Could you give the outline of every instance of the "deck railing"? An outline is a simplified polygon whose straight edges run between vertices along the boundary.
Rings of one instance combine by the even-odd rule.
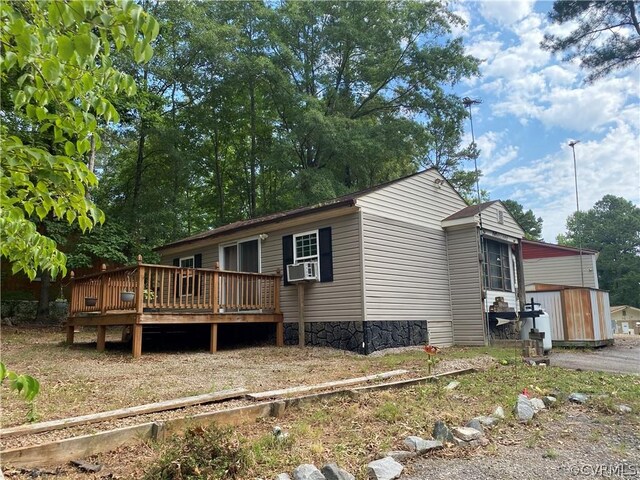
[[[106,270],[104,264],[101,272],[73,279],[70,311],[71,315],[99,312],[103,314],[119,312],[142,312],[185,311],[207,313],[237,313],[248,312],[281,313],[279,296],[281,273],[269,274],[225,271],[217,269],[195,268],[144,264],[140,258],[137,266]],[[124,298],[128,295],[132,299]]]

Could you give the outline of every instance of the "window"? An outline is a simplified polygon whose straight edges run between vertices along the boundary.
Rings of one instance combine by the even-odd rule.
[[[308,231],[295,234],[285,235],[282,238],[282,255],[284,278],[284,286],[290,285],[287,275],[287,265],[308,261],[313,261],[317,262],[320,282],[334,282],[333,267],[332,227],[324,227],[316,230]]]
[[[512,282],[509,245],[501,242],[485,239],[484,244],[485,265],[484,272],[485,284],[488,290],[512,291]]]
[[[294,236],[294,263],[300,263],[306,261],[318,261],[318,231],[314,231],[312,232],[307,232],[300,234]]]
[[[261,269],[261,248],[259,239],[246,239],[220,246],[220,257],[222,264],[222,269],[232,271],[260,273]]]
[[[194,258],[194,256],[189,256],[191,257],[180,258],[180,267],[185,268],[194,268],[195,263]]]

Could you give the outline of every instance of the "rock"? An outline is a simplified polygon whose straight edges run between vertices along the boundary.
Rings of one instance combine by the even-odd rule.
[[[474,420],[476,420],[483,426],[487,427],[491,427],[495,425],[499,422],[499,419],[492,416],[478,416],[480,417],[475,417]]]
[[[619,412],[625,414],[632,413],[632,409],[630,406],[621,404],[623,405],[618,405],[618,407],[617,407]]]
[[[584,404],[588,400],[588,396],[586,394],[573,392],[569,395],[568,400],[575,403]]]
[[[381,459],[368,463],[367,468],[368,478],[371,480],[392,480],[400,477],[404,467],[397,461],[390,457],[385,457]]]
[[[419,454],[423,454],[430,450],[442,448],[444,444],[439,440],[425,440],[420,437],[414,436],[409,436],[404,440],[404,444],[408,447],[410,451],[415,452]]]
[[[482,437],[474,440],[468,441],[459,440],[458,445],[459,447],[466,448],[471,448],[484,447],[488,445],[489,441],[486,437]]]
[[[414,458],[418,455],[417,454],[416,452],[406,451],[390,451],[385,454],[385,456],[390,457],[399,462],[403,462],[410,459]]]
[[[291,477],[286,473],[281,473],[276,476],[275,480],[291,480]]]
[[[457,388],[460,384],[460,382],[456,381],[451,381],[448,385],[443,388],[446,390],[451,391]]]
[[[326,480],[355,480],[355,477],[348,472],[340,468],[336,463],[332,463],[324,466],[321,470],[321,472],[324,476]]]
[[[85,472],[94,473],[98,472],[102,469],[102,465],[98,464],[94,464],[82,461],[83,460],[74,460],[70,462],[80,470]]]
[[[453,435],[448,427],[445,422],[439,420],[435,422],[435,423],[432,435],[434,439],[439,440],[444,443],[445,442],[453,443],[454,439]]]
[[[312,464],[302,464],[297,467],[293,472],[293,480],[326,480],[324,475]]]
[[[475,440],[482,437],[483,433],[473,428],[465,427],[457,427],[452,430],[454,437],[464,441],[468,441]]]
[[[556,403],[557,401],[556,397],[552,396],[546,396],[542,398],[542,400],[547,407],[550,407]]]
[[[521,422],[526,422],[530,421],[533,417],[535,412],[530,400],[526,396],[521,394],[518,398],[516,405],[514,409],[514,414],[517,420]]]
[[[542,410],[546,408],[544,403],[543,400],[536,398],[531,398],[530,401],[535,413],[537,413]]]
[[[465,426],[466,427],[474,429],[482,433],[484,433],[483,425],[482,424],[478,419],[474,418],[466,423]]]
[[[492,415],[494,418],[503,419],[505,418],[505,414],[503,408],[500,406],[498,406],[494,411]]]

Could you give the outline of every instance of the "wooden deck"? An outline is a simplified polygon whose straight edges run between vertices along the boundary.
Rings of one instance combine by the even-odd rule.
[[[108,270],[103,266],[102,272],[73,279],[69,318],[66,323],[67,343],[73,343],[75,328],[79,326],[97,326],[97,349],[102,352],[105,348],[106,326],[130,326],[132,335],[132,355],[138,358],[142,352],[142,334],[144,325],[185,324],[210,324],[210,352],[217,351],[218,325],[228,323],[275,323],[276,345],[283,346],[283,319],[279,298],[281,274],[263,274],[225,271],[217,269],[191,268],[144,264],[139,256],[137,266]],[[133,299],[125,298],[127,291]]]

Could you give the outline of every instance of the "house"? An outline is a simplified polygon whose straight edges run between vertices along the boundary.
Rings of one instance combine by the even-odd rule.
[[[429,343],[442,346],[487,344],[493,332],[485,313],[497,306],[518,311],[524,299],[522,257],[523,231],[501,202],[495,200],[471,207],[435,168],[319,204],[234,223],[172,242],[158,249],[164,265],[180,268],[213,268],[218,264],[222,271],[261,272],[281,271],[283,275],[279,296],[280,307],[284,318],[284,343],[296,343],[298,336],[298,287],[287,277],[287,265],[314,262],[318,281],[305,283],[303,310],[307,344],[323,345],[365,353],[385,348]]]
[[[611,318],[615,325],[615,333],[632,334],[640,335],[640,308],[627,305],[623,305],[619,306],[611,306]]]
[[[536,241],[523,240],[522,245],[524,264],[524,274],[526,286],[539,283],[581,287],[599,288],[596,264],[598,252],[587,249],[581,249]]]

